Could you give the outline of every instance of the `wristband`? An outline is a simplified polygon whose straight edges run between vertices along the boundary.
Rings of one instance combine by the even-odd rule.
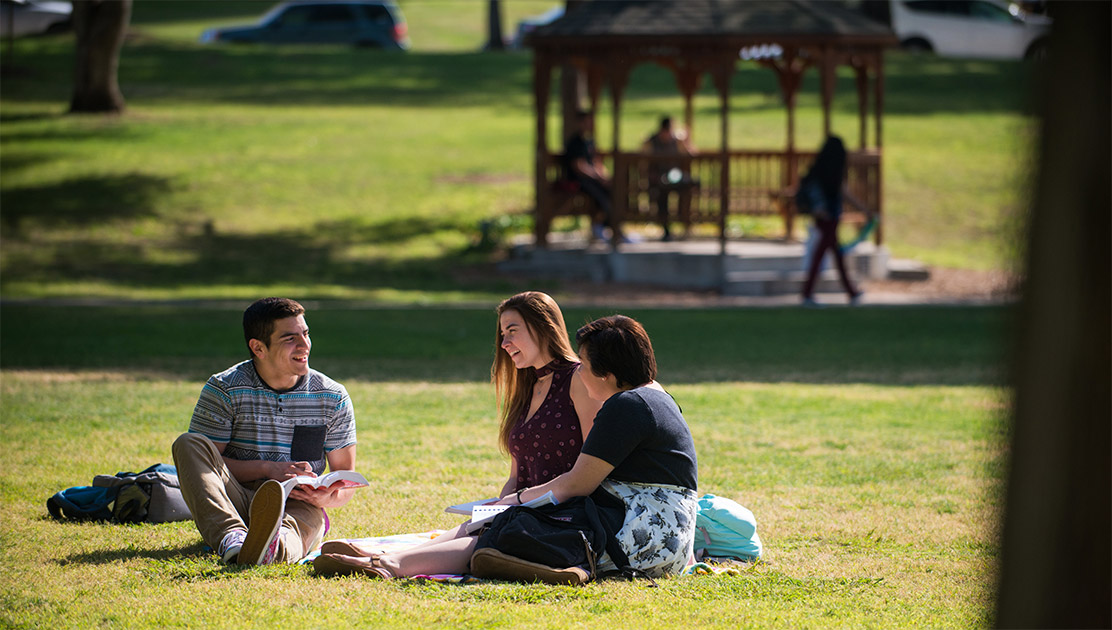
[[[519,505],[522,505],[523,503],[521,496],[523,489],[519,489],[516,494],[517,500]]]

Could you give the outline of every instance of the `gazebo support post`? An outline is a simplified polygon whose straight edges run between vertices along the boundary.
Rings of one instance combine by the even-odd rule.
[[[859,144],[860,150],[864,151],[867,147],[867,124],[869,104],[868,85],[868,70],[867,66],[859,65],[855,65],[856,83],[858,101],[859,125]]]
[[[612,247],[616,250],[621,241],[620,232],[625,232],[622,228],[628,197],[628,165],[621,154],[620,133],[621,107],[624,90],[628,81],[629,67],[623,62],[612,61],[609,65],[609,86],[612,102],[612,114],[613,172],[611,189],[612,199],[612,230],[611,239]]]
[[[565,61],[561,66],[560,79],[561,115],[562,121],[561,140],[565,141],[572,135],[572,131],[575,127],[575,114],[581,107],[583,91],[583,77],[575,65],[569,61]],[[551,73],[551,62],[547,70]],[[546,94],[549,88],[545,88]]]
[[[551,63],[547,56],[535,53],[533,82],[535,117],[536,121],[534,177],[535,193],[534,230],[535,244],[546,249],[549,224],[547,218],[548,199],[547,197],[549,188],[547,175],[548,157],[547,114],[551,76]]]
[[[733,68],[733,60],[731,56],[728,63],[722,62],[715,67],[713,76],[716,87],[719,93],[721,105],[721,142],[720,155],[721,155],[719,236],[720,246],[720,254],[724,260],[726,251],[727,231],[727,222],[730,206],[729,117],[729,83]]]
[[[798,183],[799,169],[795,137],[795,114],[798,91],[802,81],[802,74],[813,64],[799,55],[799,48],[785,48],[782,61],[762,60],[760,64],[773,70],[776,74],[787,114],[786,143],[785,159],[781,173],[781,189],[788,190],[795,187]],[[795,216],[794,209],[787,204],[781,206],[784,214],[785,230],[784,240],[791,240],[793,233]]]
[[[883,52],[878,50],[875,55],[876,78],[874,83],[875,95],[875,106],[876,110],[875,117],[875,145],[878,156],[878,161],[876,174],[877,180],[877,194],[876,207],[878,220],[875,230],[874,242],[879,247],[883,242],[884,217],[883,208],[884,202],[883,173],[882,128],[884,83]]]
[[[821,48],[820,82],[821,98],[823,110],[823,132],[824,138],[831,135],[831,107],[834,93],[835,65],[835,60],[832,52],[829,48],[825,46]]]

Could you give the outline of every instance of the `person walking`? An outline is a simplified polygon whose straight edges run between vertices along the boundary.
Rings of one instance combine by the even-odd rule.
[[[862,293],[854,287],[847,273],[843,253],[837,239],[837,233],[844,199],[863,210],[857,201],[843,191],[847,170],[847,158],[843,140],[831,134],[825,141],[809,171],[800,182],[800,188],[809,187],[815,191],[811,212],[819,237],[810,255],[810,263],[802,292],[802,302],[804,306],[817,306],[813,296],[814,288],[826,250],[832,251],[841,282],[851,304],[857,304]]]

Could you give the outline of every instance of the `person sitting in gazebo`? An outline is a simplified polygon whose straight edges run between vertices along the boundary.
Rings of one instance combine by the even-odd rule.
[[[648,162],[648,188],[650,199],[655,199],[658,210],[658,219],[663,229],[663,241],[671,241],[670,220],[668,207],[671,193],[676,191],[678,198],[678,214],[685,227],[685,237],[689,234],[691,225],[690,210],[693,189],[698,186],[698,181],[691,177],[684,157],[692,155],[693,151],[686,134],[682,130],[678,132],[673,129],[671,116],[665,116],[661,119],[659,129],[648,137],[642,147],[643,151],[655,157]],[[669,157],[674,159],[660,159],[656,156]]]
[[[590,111],[578,110],[575,115],[575,128],[573,133],[567,140],[564,151],[564,171],[567,178],[579,185],[580,190],[589,196],[594,202],[598,211],[592,217],[592,234],[596,239],[605,240],[604,227],[610,227],[615,237],[625,241],[620,228],[612,222],[613,210],[611,199],[611,180],[605,165],[597,153],[593,139],[593,115]]]

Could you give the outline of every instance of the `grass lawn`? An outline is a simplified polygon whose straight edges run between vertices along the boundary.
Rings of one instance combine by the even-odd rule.
[[[575,588],[490,583],[466,586],[315,578],[307,567],[228,568],[204,551],[192,523],[139,526],[55,523],[48,518],[43,502],[62,487],[87,484],[93,476],[170,460],[169,444],[185,427],[204,378],[243,356],[237,309],[147,306],[126,308],[16,306],[3,306],[0,439],[9,464],[0,472],[0,509],[5,515],[0,562],[0,623],[6,627],[287,627],[333,625],[367,627],[779,627],[981,627],[989,625],[997,554],[997,513],[1003,480],[1008,395],[1000,369],[1008,312],[997,308],[911,308],[805,311],[794,309],[629,311],[654,335],[664,382],[683,408],[699,450],[700,492],[732,497],[755,512],[766,549],[765,561],[739,575],[667,579],[657,591],[638,583],[608,582]],[[444,505],[498,491],[508,463],[497,451],[493,392],[485,380],[493,350],[490,308],[354,309],[344,304],[321,304],[307,314],[315,339],[313,365],[347,384],[356,409],[360,440],[358,467],[373,483],[333,517],[332,537],[377,535],[451,527],[459,519],[442,513]],[[610,312],[568,308],[569,326]]]
[[[474,248],[483,220],[510,216],[510,230],[529,231],[532,119],[529,53],[481,53],[486,3],[468,0],[404,1],[414,50],[406,55],[337,48],[203,46],[195,42],[202,28],[253,19],[269,2],[137,1],[119,72],[129,111],[120,117],[66,116],[74,52],[67,36],[18,40],[6,55],[0,110],[0,438],[8,463],[0,472],[0,626],[7,627],[583,627],[974,627],[990,625],[1009,395],[1002,367],[1009,312],[995,308],[925,308],[701,310],[636,309],[657,347],[662,379],[684,409],[699,451],[700,491],[731,497],[755,511],[767,552],[763,562],[739,575],[666,580],[659,590],[617,581],[572,588],[491,583],[469,586],[314,578],[306,567],[237,568],[220,565],[201,545],[192,523],[134,526],[55,523],[47,517],[45,499],[60,488],[90,483],[92,476],[170,461],[169,444],[186,426],[204,378],[244,357],[239,321],[244,302],[267,293],[305,299],[315,340],[313,365],[346,384],[354,399],[360,439],[358,467],[373,483],[334,516],[332,537],[379,535],[453,526],[443,506],[495,492],[508,467],[495,446],[495,403],[488,380],[495,301],[526,287],[491,274],[492,253]],[[1034,126],[1025,97],[1029,68],[1022,63],[949,61],[890,54],[886,68],[885,163],[888,243],[895,255],[962,269],[1010,269],[1022,213]],[[771,73],[739,64],[732,101],[732,144],[751,148],[780,147],[786,125]],[[621,136],[636,144],[662,112],[682,111],[672,78],[649,66],[634,72]],[[717,145],[716,102],[708,87],[696,97],[696,143]],[[818,145],[821,120],[812,76],[798,114],[799,142]],[[853,81],[840,76],[834,130],[855,138]],[[14,299],[42,297],[150,300],[123,307],[52,307]],[[506,0],[506,26],[555,4]],[[579,308],[564,311],[570,328],[612,310]],[[775,228],[741,220],[734,227],[757,235]]]
[[[129,111],[120,117],[63,115],[71,91],[73,47],[69,36],[17,40],[10,54],[0,104],[0,293],[3,297],[251,298],[265,292],[324,299],[363,299],[394,303],[489,301],[520,287],[490,272],[491,252],[475,250],[481,221],[512,216],[511,230],[530,230],[532,114],[529,53],[481,53],[485,3],[469,1],[403,2],[415,48],[407,55],[333,47],[204,46],[195,41],[204,27],[249,20],[261,13],[267,2],[138,2],[120,65],[120,83]],[[1029,66],[1018,62],[977,62],[911,57],[893,51],[886,66],[885,172],[887,239],[893,254],[951,268],[1010,269],[1022,218],[1034,123],[1026,102]],[[787,122],[770,72],[739,61],[731,102],[731,145],[757,149],[783,146]],[[622,135],[632,148],[652,129],[660,113],[682,111],[672,76],[653,65],[635,70],[625,102]],[[819,145],[821,124],[816,77],[807,75],[797,118],[799,145]],[[717,101],[708,81],[696,98],[695,142],[703,147],[718,147]],[[834,130],[849,138],[857,137],[853,77],[843,73],[837,87]],[[506,2],[506,31],[522,15],[541,13],[552,2]],[[731,223],[736,234],[774,235],[776,224],[739,217]],[[609,124],[599,124],[599,145],[609,146]]]

